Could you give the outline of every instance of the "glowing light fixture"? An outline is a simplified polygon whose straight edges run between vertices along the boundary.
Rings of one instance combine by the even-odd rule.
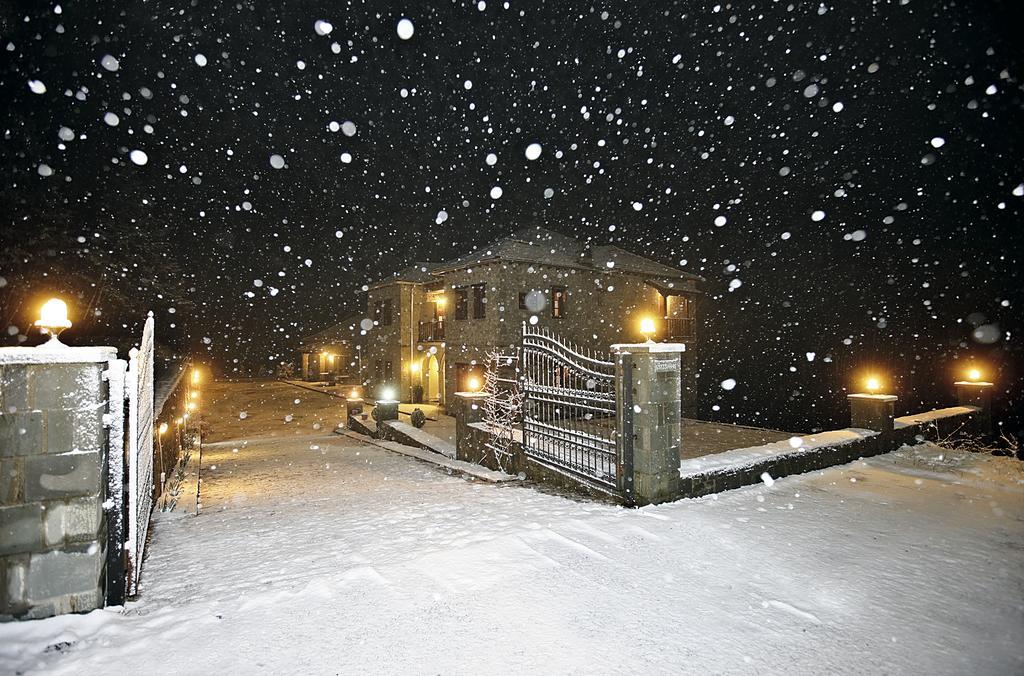
[[[983,375],[979,368],[970,368],[967,372],[967,379],[970,381],[980,381]]]
[[[412,362],[410,365],[410,371],[413,373],[418,373],[420,370],[420,364],[417,362]]]
[[[349,398],[354,399],[360,398],[359,397],[359,393],[357,389],[353,388],[349,393]]]
[[[444,307],[446,304],[446,298],[443,296],[439,296],[434,299],[434,303],[439,307]]]
[[[655,333],[656,327],[654,319],[650,317],[645,317],[640,320],[640,331],[644,336],[647,341],[651,341],[651,335]]]
[[[189,411],[193,411],[195,410],[197,406],[196,402],[192,401],[191,401],[187,403],[186,408]]]
[[[881,389],[882,385],[880,379],[874,376],[866,378],[865,387],[869,393],[877,393]]]
[[[382,399],[387,400],[394,400],[395,392],[393,388],[388,387],[381,390]]]
[[[158,435],[162,435],[166,432],[168,428],[168,424],[166,422],[162,422],[159,426],[158,431]]]
[[[467,380],[467,387],[469,391],[474,392],[479,391],[481,387],[481,383],[480,379],[474,376],[470,376]]]
[[[67,306],[65,302],[57,298],[52,298],[43,305],[40,312],[40,317],[34,324],[45,332],[50,334],[51,338],[45,345],[49,346],[58,346],[63,345],[59,340],[58,336],[64,330],[72,326],[67,315]]]
[[[191,372],[191,381],[192,385],[197,385],[201,380],[201,373],[198,368],[193,368]]]

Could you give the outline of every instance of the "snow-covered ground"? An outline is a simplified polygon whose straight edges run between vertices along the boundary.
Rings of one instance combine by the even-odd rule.
[[[850,673],[1007,674],[1024,672],[1024,475],[1014,461],[942,452],[934,447],[921,447],[713,497],[636,510],[570,500],[517,485],[490,485],[452,477],[431,465],[325,432],[336,413],[326,396],[305,397],[285,384],[214,386],[208,417],[224,421],[204,454],[203,513],[162,515],[155,524],[140,599],[126,608],[0,626],[0,673],[525,673]],[[242,433],[253,441],[226,439]]]

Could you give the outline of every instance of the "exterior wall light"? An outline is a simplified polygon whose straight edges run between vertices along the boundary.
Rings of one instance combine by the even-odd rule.
[[[51,336],[50,340],[43,346],[47,347],[59,347],[63,346],[58,337],[62,331],[72,326],[67,315],[67,306],[65,302],[57,298],[52,298],[43,305],[40,312],[40,318],[35,322],[35,326]]]
[[[162,422],[159,426],[158,431],[158,435],[162,435],[166,432],[168,428],[168,424],[166,422]]]

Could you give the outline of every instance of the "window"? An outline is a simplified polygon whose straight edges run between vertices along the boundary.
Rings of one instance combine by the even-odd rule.
[[[520,310],[527,310],[527,297],[530,292],[524,291],[520,291],[518,297],[518,306]]]
[[[486,315],[486,292],[484,284],[477,284],[472,286],[473,294],[473,319],[484,319]]]
[[[551,287],[551,301],[552,317],[557,318],[563,318],[564,315],[567,297],[567,292],[565,287]]]
[[[383,326],[390,326],[393,320],[392,299],[384,299],[375,302],[374,309],[374,316],[378,323]]]
[[[464,320],[468,319],[468,289],[465,287],[455,288],[455,320]]]

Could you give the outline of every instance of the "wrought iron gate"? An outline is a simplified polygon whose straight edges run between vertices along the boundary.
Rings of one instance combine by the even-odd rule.
[[[556,471],[568,475],[585,484],[612,491],[619,491],[620,462],[617,453],[615,363],[609,355],[575,345],[558,337],[548,330],[524,325],[520,364],[523,397],[523,450],[528,457]]]

